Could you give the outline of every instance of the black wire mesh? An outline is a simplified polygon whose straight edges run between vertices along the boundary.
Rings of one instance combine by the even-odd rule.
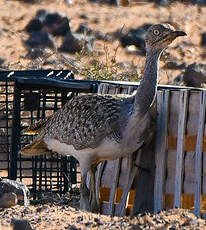
[[[24,146],[32,141],[34,137],[30,135],[23,134],[22,130],[30,125],[43,118],[52,114],[64,105],[66,101],[72,98],[75,93],[82,92],[92,92],[92,86],[90,81],[83,84],[73,79],[73,74],[69,71],[45,70],[47,71],[6,71],[0,72],[0,159],[0,176],[22,181],[29,187],[34,199],[41,196],[43,193],[52,192],[63,194],[68,191],[72,191],[72,187],[77,185],[78,181],[77,161],[72,157],[68,156],[61,156],[56,153],[33,157],[26,157],[19,154],[19,150]]]
[[[14,86],[14,82],[0,82],[0,176],[3,176],[7,177],[8,175],[8,170],[10,162],[10,158],[11,142],[12,122],[13,102]]]
[[[76,174],[72,172],[72,168],[68,166],[70,166],[73,161],[73,166],[76,170],[76,164],[75,160],[71,157],[62,157],[54,153],[50,155],[37,156],[32,158],[26,158],[21,155],[18,155],[17,163],[17,177],[31,188],[33,195],[37,190],[39,195],[43,192],[53,192],[64,193],[70,190],[72,186],[72,181],[74,185],[77,183],[76,178]],[[65,92],[60,92],[48,90],[25,90],[21,90],[20,101],[20,127],[26,127],[34,123],[38,120],[51,115],[55,112],[60,108],[61,108],[65,101],[70,98],[70,95]],[[33,140],[33,136],[24,134],[20,134],[20,148],[29,143]],[[32,181],[28,180],[32,177]]]

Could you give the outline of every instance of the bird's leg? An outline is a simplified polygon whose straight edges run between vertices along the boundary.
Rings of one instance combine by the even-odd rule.
[[[87,211],[91,211],[91,208],[89,200],[90,192],[89,194],[89,189],[87,188],[86,181],[87,175],[87,171],[82,171],[81,174],[81,178],[80,193],[80,208]]]
[[[99,202],[97,201],[96,190],[95,174],[96,170],[96,165],[94,166],[92,166],[89,172],[90,172],[91,180],[91,211],[95,213],[98,213],[99,211]]]

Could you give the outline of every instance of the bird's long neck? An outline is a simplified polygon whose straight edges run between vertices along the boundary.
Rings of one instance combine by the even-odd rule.
[[[134,112],[137,111],[137,112],[142,114],[143,115],[149,110],[155,98],[157,88],[158,74],[159,59],[161,52],[162,51],[156,50],[147,50],[146,61],[146,63],[144,72],[143,77],[142,79],[135,95],[135,99]]]

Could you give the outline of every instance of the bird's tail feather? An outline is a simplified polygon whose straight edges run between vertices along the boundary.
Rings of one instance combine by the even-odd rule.
[[[21,154],[29,156],[32,156],[45,154],[50,152],[51,151],[47,149],[47,145],[45,143],[43,139],[41,139],[36,141],[35,141],[30,144],[26,145],[21,151]]]

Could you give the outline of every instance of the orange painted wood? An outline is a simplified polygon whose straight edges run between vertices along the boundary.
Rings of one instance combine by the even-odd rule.
[[[193,210],[194,208],[194,194],[182,194],[181,197],[181,208]],[[164,198],[165,200],[165,207],[163,208],[170,209],[168,208],[173,208],[174,198],[174,194],[165,194]],[[201,195],[201,211],[205,211],[206,209],[206,195]]]
[[[185,139],[184,144],[184,150],[187,151],[195,151],[196,147],[196,144],[197,136],[185,136],[184,141]],[[175,136],[168,136],[167,140],[168,142],[167,146],[168,150],[176,150],[177,148],[177,137]],[[203,139],[203,151],[206,151],[206,136],[204,136]]]
[[[103,186],[101,187],[100,188],[100,195],[101,207],[101,211],[108,214],[109,215],[108,209],[109,207],[109,203],[110,191],[111,189],[109,187]],[[128,203],[126,206],[126,214],[127,216],[132,215],[133,208],[134,204],[135,196],[135,190],[133,189],[131,189],[128,194]],[[115,192],[114,210],[114,214],[116,214],[116,212],[118,212],[121,207],[120,206],[120,202],[122,197],[123,191],[122,189],[118,188],[117,188]]]

